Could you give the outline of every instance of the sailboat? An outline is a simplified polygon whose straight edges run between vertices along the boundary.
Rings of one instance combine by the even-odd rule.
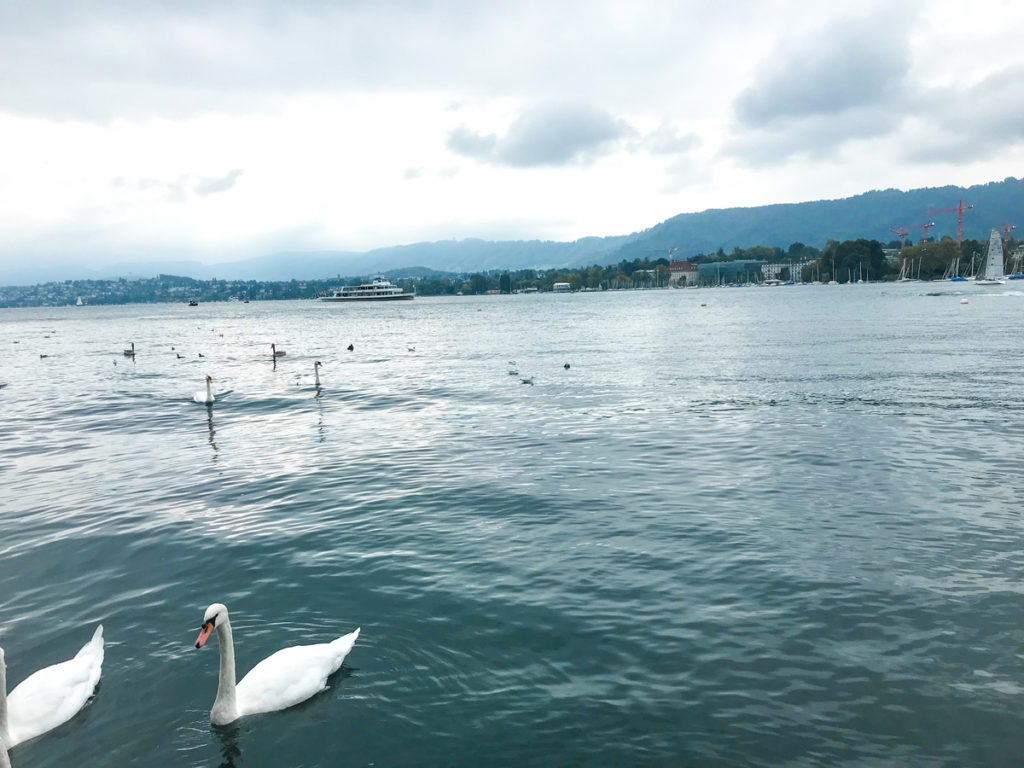
[[[1019,246],[1012,255],[1013,259],[1010,273],[1007,277],[1007,279],[1014,280],[1024,279],[1024,273],[1022,273],[1021,268],[1022,260],[1024,260],[1024,247]]]
[[[1005,285],[1003,262],[1003,246],[1001,236],[998,230],[992,228],[987,254],[975,283],[977,285]]]
[[[896,282],[917,282],[919,277],[915,278],[913,275],[913,258],[910,258],[909,266],[906,257],[904,257],[902,263],[900,272]],[[918,273],[920,270],[920,264],[918,267]]]

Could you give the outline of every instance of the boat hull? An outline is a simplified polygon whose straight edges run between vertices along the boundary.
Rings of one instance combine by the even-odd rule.
[[[414,298],[414,294],[403,294],[401,295],[376,296],[329,297],[325,296],[318,297],[316,301],[331,303],[357,303],[371,301],[385,301],[410,300]]]

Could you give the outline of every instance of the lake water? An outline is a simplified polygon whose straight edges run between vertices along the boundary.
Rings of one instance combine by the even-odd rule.
[[[102,621],[108,642],[99,694],[72,722],[11,752],[15,768],[76,765],[259,766],[626,766],[1012,766],[1024,757],[1023,337],[1024,288],[914,284],[439,298],[360,306],[289,302],[0,310],[0,405],[0,635],[12,688],[31,671],[73,655]],[[239,674],[284,645],[326,641],[361,626],[360,639],[327,690],[299,707],[213,729],[208,719],[217,684],[217,646],[192,647],[205,609],[213,601],[231,608]],[[191,401],[209,373],[219,399],[210,409]],[[321,389],[312,382],[314,361],[323,361]],[[288,352],[273,364],[270,343]]]

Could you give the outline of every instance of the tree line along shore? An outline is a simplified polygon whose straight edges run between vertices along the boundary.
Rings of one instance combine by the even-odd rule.
[[[958,244],[947,237],[901,247],[900,241],[854,240],[828,240],[823,249],[797,242],[785,249],[765,246],[697,254],[686,261],[693,265],[746,261],[752,263],[784,265],[778,276],[781,280],[837,282],[895,280],[910,267],[912,276],[922,280],[943,279],[955,269],[960,276],[972,275],[986,253],[987,244],[970,238]],[[72,304],[107,305],[142,303],[281,300],[313,298],[338,286],[364,283],[370,276],[278,281],[199,279],[161,274],[152,278],[96,280],[73,280],[0,288],[0,307],[62,306]],[[552,291],[555,283],[567,283],[571,290],[614,290],[664,288],[675,282],[670,268],[675,249],[665,249],[663,255],[625,260],[613,265],[547,269],[493,270],[468,273],[435,272],[422,268],[390,271],[384,275],[407,291],[426,296]],[[1020,252],[1016,239],[1004,240],[1004,256]],[[746,279],[757,283],[762,277],[747,270]],[[702,280],[703,284],[715,284],[715,278]]]

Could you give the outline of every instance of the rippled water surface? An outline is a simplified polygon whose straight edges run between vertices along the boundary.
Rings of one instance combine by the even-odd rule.
[[[31,671],[73,655],[101,621],[107,633],[106,659],[99,694],[72,723],[12,750],[14,768],[79,765],[257,766],[420,765],[966,766],[1019,765],[1024,753],[1024,549],[1021,545],[1024,290],[920,284],[419,299],[392,305],[334,306],[305,302],[0,310],[0,506],[0,635],[12,688]],[[217,600],[232,609],[239,674],[285,644],[326,641],[361,626],[359,642],[325,692],[292,710],[246,718],[223,730],[208,724],[218,676],[216,643],[193,649],[205,606]],[[211,409],[191,401],[208,373],[218,397]],[[321,388],[314,386],[314,361],[323,361]],[[288,353],[272,363],[271,342]]]

